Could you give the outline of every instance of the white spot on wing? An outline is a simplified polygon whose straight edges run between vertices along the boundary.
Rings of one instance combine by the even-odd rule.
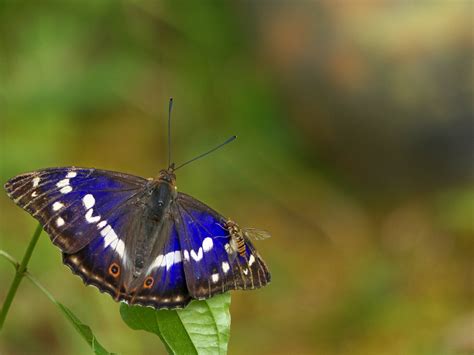
[[[37,192],[38,191],[34,191],[31,193],[31,197],[36,197],[38,195]]]
[[[72,187],[70,186],[66,186],[62,188],[61,187],[60,191],[62,194],[66,194],[72,191]]]
[[[85,215],[85,218],[88,223],[96,223],[101,220],[101,216],[93,216],[93,210],[92,208],[88,210]]]
[[[107,220],[104,220],[102,221],[97,224],[97,228],[100,229],[102,229],[106,224],[107,226]]]
[[[161,258],[161,263],[157,266],[160,267],[166,267],[167,262],[166,255],[167,254],[163,255],[162,260]]]
[[[56,219],[56,223],[57,227],[60,227],[64,225],[65,223],[64,219],[60,217],[59,217]]]
[[[66,175],[66,178],[73,178],[77,176],[77,172],[72,171],[70,172]]]
[[[202,247],[200,247],[197,254],[194,250],[193,251],[192,249],[190,254],[193,259],[197,262],[201,260],[203,256],[203,252]]]
[[[210,251],[213,247],[213,242],[212,238],[208,237],[207,237],[203,240],[202,244],[202,248],[204,252],[206,252]]]
[[[246,276],[248,273],[248,269],[243,269],[243,272]]]
[[[183,252],[184,258],[186,261],[189,261],[190,258],[188,250],[184,250]]]
[[[180,250],[178,250],[174,252],[174,262],[175,264],[181,262],[182,260],[181,254]]]
[[[65,179],[61,180],[55,185],[59,188],[66,187],[64,186],[69,186],[69,184],[70,180],[68,179]]]
[[[224,261],[223,263],[222,261],[222,269],[224,273],[227,273],[230,269],[229,263],[228,263]]]
[[[211,275],[212,282],[214,283],[218,282],[219,278],[219,274],[217,273],[215,273]]]
[[[151,270],[158,267],[166,267],[168,271],[173,265],[182,262],[181,253],[178,249],[177,251],[168,252],[167,254],[157,256],[151,265],[150,264],[149,270]],[[189,258],[189,253],[188,256]]]
[[[32,181],[33,187],[37,187],[40,181],[40,177],[35,177]]]
[[[115,250],[117,247],[119,240],[118,238],[114,240],[110,243],[110,247]]]
[[[255,261],[255,257],[251,254],[249,258],[249,262],[248,263],[250,267]]]
[[[104,229],[100,231],[100,233],[104,238],[107,235],[112,228],[110,225],[107,225]]]
[[[119,240],[117,235],[110,225],[109,225],[100,233],[105,236],[104,237],[104,246],[106,249],[109,245],[113,247],[112,248],[116,247],[116,244],[111,244],[113,243],[117,243],[118,239]],[[105,234],[106,235],[102,234],[102,232],[106,230],[107,228],[107,233]]]
[[[55,202],[52,207],[53,211],[57,211],[64,207],[64,206],[65,205],[60,202]]]
[[[168,271],[174,263],[174,252],[170,252],[165,255],[166,263],[166,267]]]
[[[124,256],[125,246],[123,241],[119,239],[117,245],[115,249],[115,252],[118,253],[121,258],[125,257]]]
[[[95,205],[95,199],[93,195],[91,194],[86,194],[82,199],[83,204],[86,209],[87,210],[91,208]]]
[[[160,254],[161,255],[158,255],[150,266],[149,270],[156,268],[156,267],[160,267],[163,262],[164,258],[164,256]]]

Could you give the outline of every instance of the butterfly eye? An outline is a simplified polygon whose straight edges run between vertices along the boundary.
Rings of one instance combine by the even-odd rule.
[[[145,279],[144,283],[144,287],[147,288],[151,288],[154,282],[154,279],[150,276],[149,276]]]
[[[112,263],[109,268],[109,272],[113,277],[117,277],[120,273],[120,267],[116,263]]]

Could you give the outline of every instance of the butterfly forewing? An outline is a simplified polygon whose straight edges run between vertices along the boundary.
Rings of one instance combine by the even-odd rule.
[[[105,227],[108,217],[121,212],[143,188],[146,180],[135,176],[107,171],[91,169],[83,169],[72,167],[54,168],[42,170],[17,176],[6,183],[5,188],[9,196],[14,202],[27,211],[40,222],[55,244],[64,252],[73,253],[83,248],[98,235],[98,229]]]

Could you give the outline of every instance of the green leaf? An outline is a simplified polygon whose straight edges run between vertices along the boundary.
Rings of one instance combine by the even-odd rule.
[[[77,331],[89,345],[94,353],[98,355],[105,355],[112,354],[107,351],[97,340],[92,332],[91,328],[80,321],[72,312],[72,311],[62,304],[55,299],[48,290],[45,289],[28,271],[25,275],[31,281],[55,304],[56,304],[61,311],[71,323]]]
[[[107,351],[96,339],[90,327],[81,322],[72,312],[72,311],[62,304],[56,300],[48,290],[32,275],[27,271],[21,274],[26,277],[48,297],[50,301],[57,305],[61,311],[71,323],[78,332],[86,341],[90,346],[95,354],[100,355],[107,355],[112,354]],[[0,256],[8,260],[16,269],[19,267],[19,263],[10,255],[6,252],[0,249]]]
[[[67,307],[60,303],[56,301],[56,303],[66,317],[72,324],[75,328],[91,347],[94,353],[98,355],[106,355],[110,354],[97,340],[92,332],[91,328],[80,321]]]
[[[148,307],[121,305],[120,311],[123,321],[131,328],[137,330],[144,330],[155,334],[159,336],[170,354],[226,354],[230,333],[230,292],[205,300],[192,302],[183,310],[155,310]]]

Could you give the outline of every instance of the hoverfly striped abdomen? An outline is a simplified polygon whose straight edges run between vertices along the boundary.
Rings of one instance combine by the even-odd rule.
[[[239,254],[243,257],[246,255],[246,250],[245,241],[240,235],[236,237],[237,250]]]
[[[226,221],[226,227],[229,233],[230,237],[229,248],[231,252],[236,253],[243,257],[247,256],[246,255],[246,249],[245,240],[243,236],[242,231],[238,224],[231,220]]]

